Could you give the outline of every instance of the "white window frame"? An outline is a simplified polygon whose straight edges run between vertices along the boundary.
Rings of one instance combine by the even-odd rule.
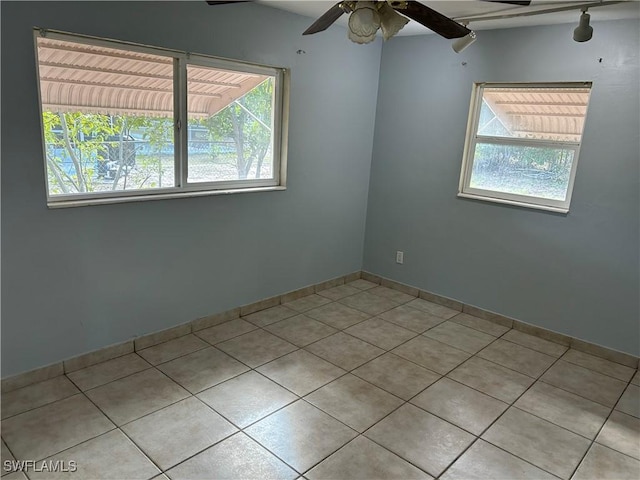
[[[35,27],[34,32],[34,39],[41,138],[43,153],[44,176],[48,207],[55,208],[104,204],[223,194],[282,190],[286,189],[287,146],[288,138],[290,75],[289,69],[176,50],[137,44],[128,42],[43,29]],[[174,70],[174,148],[175,186],[155,189],[63,194],[50,195],[49,189],[44,131],[37,40],[41,36],[47,38],[113,48],[129,51],[153,54],[173,58]],[[226,69],[234,71],[274,76],[273,129],[273,178],[265,179],[253,179],[189,183],[187,180],[188,174],[187,81],[187,65],[191,65]]]
[[[498,137],[481,135],[477,133],[484,89],[487,88],[592,88],[592,82],[529,83],[499,83],[475,82],[473,87],[470,105],[458,193],[458,197],[467,198],[562,213],[568,213],[570,205],[575,177],[577,168],[581,142],[541,140],[506,137]],[[470,184],[476,147],[477,142],[505,145],[532,147],[547,147],[573,150],[574,154],[567,189],[565,201],[532,196],[528,196],[470,187]]]

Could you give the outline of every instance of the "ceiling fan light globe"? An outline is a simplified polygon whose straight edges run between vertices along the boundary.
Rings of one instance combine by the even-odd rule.
[[[380,17],[381,28],[384,40],[388,40],[398,33],[409,21],[409,19],[399,14],[386,3],[381,3],[378,9]]]
[[[590,20],[590,16],[587,12],[583,12],[580,17],[579,26],[574,30],[573,37],[574,41],[579,42],[585,42],[591,39],[593,35],[593,28],[589,24]]]
[[[350,32],[359,37],[369,37],[375,34],[380,27],[380,16],[373,2],[362,1],[357,3],[355,9],[350,15],[348,23]]]
[[[376,36],[375,32],[373,35],[367,36],[359,36],[355,34],[350,30],[348,30],[348,38],[353,42],[359,44],[365,44],[370,43],[374,41],[376,37]]]

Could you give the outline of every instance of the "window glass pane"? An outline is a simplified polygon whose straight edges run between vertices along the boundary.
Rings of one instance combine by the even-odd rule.
[[[477,135],[559,141],[580,142],[584,124],[590,89],[586,88],[500,87],[486,87],[483,91],[483,96],[478,126]]]
[[[575,150],[569,149],[523,146],[501,145],[485,143],[477,143],[475,153],[470,183],[471,188],[563,201],[566,197]]]
[[[273,139],[274,92],[275,78],[270,76],[224,70],[201,66],[187,65],[188,111],[188,183],[274,178]]]
[[[173,59],[169,57],[67,41],[44,38],[37,38],[38,68],[42,106],[48,186],[50,195],[153,189],[174,186],[173,91]]]

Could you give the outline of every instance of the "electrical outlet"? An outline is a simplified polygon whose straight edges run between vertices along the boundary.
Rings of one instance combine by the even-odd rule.
[[[401,251],[397,251],[396,254],[396,263],[399,264],[403,264],[404,258],[404,253]]]

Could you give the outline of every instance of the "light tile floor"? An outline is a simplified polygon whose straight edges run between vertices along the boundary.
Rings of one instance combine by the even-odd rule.
[[[24,473],[3,471],[2,480],[51,478],[58,479],[313,479],[608,479],[640,479],[640,383],[638,371],[362,280],[357,280],[124,356],[2,395],[2,461],[33,460],[39,463]],[[59,469],[77,463],[76,473],[37,471],[57,464]]]

